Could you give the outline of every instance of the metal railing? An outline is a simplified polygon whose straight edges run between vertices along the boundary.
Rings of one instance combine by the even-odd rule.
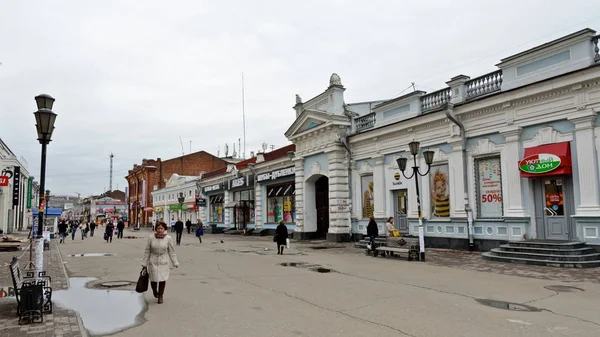
[[[452,95],[451,88],[444,88],[444,89],[425,95],[421,97],[421,113],[425,113],[432,110],[442,107],[451,100]]]
[[[466,98],[470,99],[497,91],[501,91],[501,86],[503,79],[502,70],[498,70],[493,72],[492,72],[465,82],[466,92]]]
[[[355,119],[356,128],[356,132],[363,130],[369,129],[374,127],[376,119],[376,113],[372,113],[359,117]]]

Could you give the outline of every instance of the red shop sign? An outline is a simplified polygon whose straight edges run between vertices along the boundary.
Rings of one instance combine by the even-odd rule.
[[[7,176],[0,176],[0,186],[8,186],[9,182],[9,177]]]

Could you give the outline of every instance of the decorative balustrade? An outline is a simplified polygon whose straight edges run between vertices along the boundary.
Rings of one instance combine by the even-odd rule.
[[[596,35],[592,40],[592,41],[594,45],[594,51],[595,55],[594,58],[594,62],[600,62],[600,49],[598,45],[600,41],[600,35]]]
[[[432,110],[442,107],[451,100],[451,88],[444,88],[446,89],[439,90],[421,97],[421,113],[425,113]]]
[[[476,78],[465,82],[466,92],[466,98],[470,99],[497,91],[501,91],[501,86],[503,79],[502,71],[499,70]]]
[[[376,117],[376,113],[371,113],[366,115],[359,117],[355,119],[356,128],[356,132],[372,128],[375,126]]]

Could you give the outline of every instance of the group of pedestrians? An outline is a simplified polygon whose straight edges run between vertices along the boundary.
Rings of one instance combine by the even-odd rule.
[[[58,224],[58,234],[59,232],[60,243],[65,243],[70,232],[71,236],[71,240],[75,240],[75,236],[78,230],[80,231],[81,235],[81,239],[84,240],[88,235],[93,236],[96,225],[94,222],[89,223],[85,221],[72,220],[68,221],[65,219],[61,219]]]
[[[104,240],[108,243],[112,243],[112,241],[115,229],[116,227],[117,233],[117,239],[122,239],[123,237],[123,233],[125,226],[124,222],[123,222],[122,218],[117,219],[114,219],[113,222],[107,222],[105,227]]]

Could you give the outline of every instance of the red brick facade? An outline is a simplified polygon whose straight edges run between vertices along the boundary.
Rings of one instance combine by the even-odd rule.
[[[141,165],[135,164],[133,168],[126,177],[128,184],[128,195],[129,199],[128,212],[128,221],[134,224],[138,223],[143,224],[148,224],[151,212],[152,205],[151,192],[156,187],[157,189],[164,188],[167,180],[175,173],[185,176],[199,176],[201,172],[208,172],[227,167],[227,162],[204,151],[200,151],[164,161],[159,158],[155,159],[143,159]],[[144,211],[143,181],[146,181],[145,206]],[[138,207],[138,200],[140,204]]]

